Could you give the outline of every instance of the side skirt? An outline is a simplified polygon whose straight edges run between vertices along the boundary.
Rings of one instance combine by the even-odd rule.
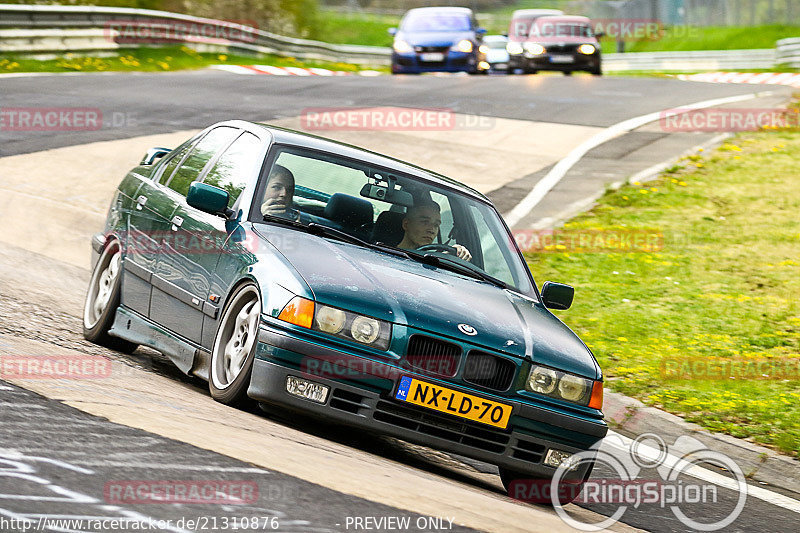
[[[210,355],[200,347],[178,336],[135,312],[121,306],[116,311],[114,322],[108,334],[142,345],[148,346],[168,356],[179,369],[186,374],[192,373],[207,380]]]

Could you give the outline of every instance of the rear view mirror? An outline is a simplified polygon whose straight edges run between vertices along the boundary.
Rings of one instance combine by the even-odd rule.
[[[550,309],[561,310],[567,310],[572,304],[574,296],[574,288],[570,285],[546,281],[543,286],[541,294],[544,306]]]
[[[391,27],[393,28],[388,28],[387,33],[388,31],[388,34],[393,36],[396,35],[397,31],[397,28]]]
[[[413,207],[414,203],[414,199],[410,192],[396,189],[395,185],[397,181],[397,177],[390,175],[385,177],[377,174],[370,176],[376,181],[373,183],[366,183],[362,188],[360,192],[361,196],[407,207]]]
[[[172,149],[160,147],[154,147],[149,149],[148,149],[146,153],[141,160],[140,165],[152,165],[156,160],[161,158],[170,153]]]
[[[223,189],[199,182],[193,182],[190,186],[187,195],[187,203],[192,207],[211,214],[227,216],[229,210],[227,206],[229,199],[229,194]]]
[[[594,34],[597,39],[600,39],[604,37],[605,35],[605,33],[603,32],[598,32]]]

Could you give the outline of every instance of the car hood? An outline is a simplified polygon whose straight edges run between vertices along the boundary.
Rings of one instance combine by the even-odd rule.
[[[531,299],[488,283],[450,271],[394,255],[273,225],[256,224],[256,231],[276,246],[310,288],[316,301],[491,349],[497,350],[591,378],[599,378],[599,369],[590,351],[571,330],[541,305]],[[460,331],[458,324],[468,324],[477,330],[477,335],[470,336]]]
[[[463,39],[474,40],[474,34],[470,31],[461,32],[457,31],[429,32],[409,32],[401,31],[397,33],[396,38],[404,40],[412,46],[451,46]]]

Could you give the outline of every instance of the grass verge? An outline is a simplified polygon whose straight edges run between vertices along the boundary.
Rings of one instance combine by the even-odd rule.
[[[796,165],[800,155],[800,129],[740,133],[714,152],[691,155],[650,183],[630,185],[604,195],[594,209],[565,224],[565,232],[648,229],[664,233],[664,247],[655,253],[549,253],[525,254],[537,279],[557,279],[576,285],[576,300],[572,309],[561,314],[595,353],[605,372],[609,387],[713,430],[763,443],[800,458],[800,264],[800,190]],[[707,365],[738,362],[744,373],[708,380]],[[784,360],[793,365],[794,371],[780,377],[775,370]],[[700,366],[673,365],[690,358],[700,362]],[[767,367],[751,366],[762,361],[771,362]]]
[[[256,56],[237,55],[214,53],[200,53],[183,45],[173,47],[120,49],[118,55],[106,57],[81,56],[70,54],[55,59],[45,60],[32,59],[21,56],[6,56],[0,60],[0,73],[29,72],[92,72],[115,71],[153,71],[162,72],[178,70],[199,69],[218,64],[265,64],[277,66],[313,67],[344,71],[356,71],[362,69],[358,65],[317,61],[300,61],[295,58],[264,54]]]

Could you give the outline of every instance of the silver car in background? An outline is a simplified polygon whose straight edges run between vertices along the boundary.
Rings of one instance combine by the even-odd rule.
[[[506,48],[508,42],[508,38],[502,35],[488,35],[483,38],[482,50],[485,54],[486,60],[489,63],[491,71],[498,71],[507,72],[509,64],[509,54]]]

